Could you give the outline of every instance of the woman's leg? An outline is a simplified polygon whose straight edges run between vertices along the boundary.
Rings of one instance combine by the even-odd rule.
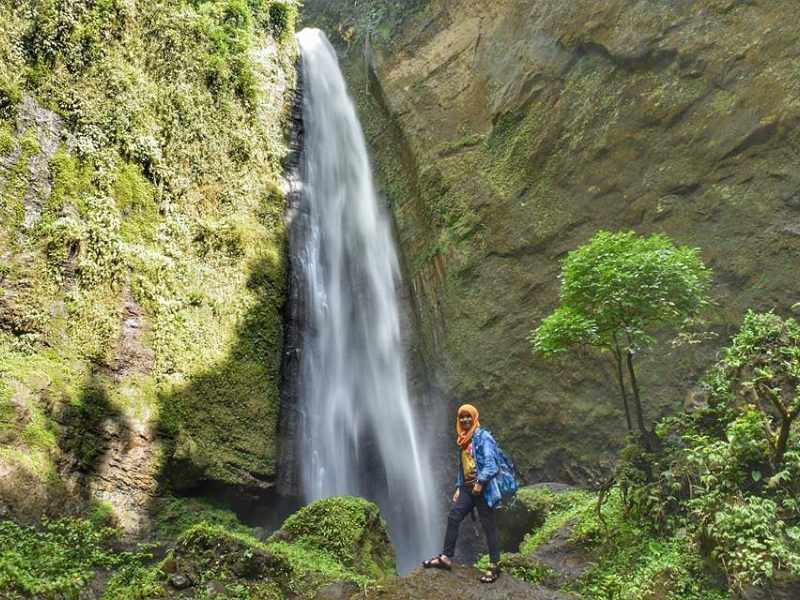
[[[456,543],[461,522],[471,511],[474,505],[474,498],[468,488],[462,487],[458,498],[447,515],[447,526],[442,554],[450,558],[454,556]]]
[[[493,517],[492,510],[488,505],[482,495],[477,497],[475,502],[480,520],[482,526],[486,537],[490,560],[492,565],[495,567],[500,559],[499,538],[495,525]]]

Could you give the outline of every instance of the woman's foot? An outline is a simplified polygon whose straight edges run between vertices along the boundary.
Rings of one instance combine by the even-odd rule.
[[[425,560],[422,564],[424,568],[431,568],[447,570],[451,570],[452,566],[450,560],[447,556],[442,554],[436,557],[429,559]]]
[[[498,566],[494,565],[479,578],[480,583],[492,583],[497,580],[501,572],[501,570]]]

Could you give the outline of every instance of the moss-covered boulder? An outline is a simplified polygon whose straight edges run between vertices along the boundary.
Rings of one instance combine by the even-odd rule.
[[[237,598],[278,600],[289,595],[288,586],[291,581],[292,569],[285,555],[270,550],[255,538],[245,534],[235,532],[220,526],[201,523],[190,528],[179,537],[174,548],[160,564],[154,567],[119,573],[110,582],[103,597],[112,600],[123,600],[164,598],[165,599],[198,595],[202,597],[217,595],[224,596],[233,595]]]
[[[279,588],[290,581],[292,572],[290,563],[284,554],[273,552],[260,543],[254,538],[232,532],[222,527],[200,524],[190,529],[179,538],[173,554],[174,566],[174,573],[169,573],[173,568],[173,563],[166,561],[161,569],[167,576],[169,585],[175,587],[176,577],[183,577],[194,586],[213,580],[225,583],[242,582],[253,590],[264,591],[264,587]]]
[[[320,499],[305,507],[287,519],[280,529],[267,540],[271,547],[319,552],[362,578],[375,580],[393,574],[395,569],[395,555],[384,522],[376,505],[361,498],[345,496]]]
[[[336,497],[319,500],[305,507],[287,519],[282,527],[264,543],[246,533],[242,529],[204,523],[197,524],[181,534],[168,557],[158,566],[112,585],[113,598],[173,598],[187,594],[226,593],[242,599],[265,599],[292,597],[310,598],[321,588],[337,589],[332,584],[346,582],[342,589],[362,588],[394,573],[394,553],[377,506],[363,499],[350,497]]]

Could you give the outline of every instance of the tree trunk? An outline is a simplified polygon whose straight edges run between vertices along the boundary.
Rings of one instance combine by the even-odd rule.
[[[774,461],[774,469],[777,471],[781,463],[787,447],[788,439],[792,423],[792,419],[786,416],[783,416],[781,421],[781,425],[777,443],[776,445]]]
[[[639,389],[633,366],[633,353],[629,350],[626,352],[627,356],[627,366],[632,386],[634,405],[636,412],[636,416],[638,428],[644,440],[646,440],[647,432],[644,422],[640,397]]]
[[[617,348],[614,352],[616,363],[617,378],[623,402],[628,433],[633,432],[633,427],[630,412],[628,397],[623,375],[622,360],[620,351]]]

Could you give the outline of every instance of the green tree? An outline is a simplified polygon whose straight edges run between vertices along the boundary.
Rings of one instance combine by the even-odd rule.
[[[584,345],[609,352],[613,358],[628,430],[633,431],[631,400],[638,430],[644,440],[648,431],[645,425],[639,386],[634,367],[634,356],[652,342],[654,329],[667,326],[683,331],[709,303],[707,293],[711,274],[699,258],[697,249],[675,246],[669,237],[660,233],[647,238],[637,236],[634,231],[615,233],[600,231],[585,245],[569,253],[562,263],[560,298],[562,303],[529,337],[534,354],[549,357]]]

